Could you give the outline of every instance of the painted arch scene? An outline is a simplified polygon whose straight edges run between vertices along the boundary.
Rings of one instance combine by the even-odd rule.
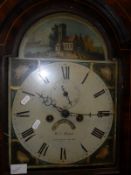
[[[60,15],[52,15],[47,17],[40,20],[29,29],[24,36],[24,37],[21,43],[19,51],[19,57],[22,58],[50,58],[77,59],[98,60],[103,60],[107,59],[107,50],[105,42],[103,38],[97,29],[88,22],[78,17],[72,15],[62,14]]]

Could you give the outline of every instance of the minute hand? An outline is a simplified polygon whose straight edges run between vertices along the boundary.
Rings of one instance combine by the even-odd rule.
[[[96,116],[101,118],[104,117],[109,117],[112,113],[109,111],[97,111],[99,112],[95,114],[91,113],[85,114],[74,113],[70,112],[71,117],[72,116],[76,116],[76,117],[80,115],[83,116],[87,116],[91,117]]]

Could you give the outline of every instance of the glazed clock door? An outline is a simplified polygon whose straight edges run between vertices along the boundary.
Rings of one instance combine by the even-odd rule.
[[[54,59],[49,61],[36,59],[30,60],[12,60],[11,65],[11,70],[10,74],[15,73],[11,78],[10,91],[11,95],[10,98],[11,102],[10,106],[12,109],[10,116],[13,129],[10,134],[14,132],[20,145],[35,159],[43,162],[36,165],[39,167],[61,166],[75,166],[76,164],[79,166],[88,164],[87,161],[104,143],[108,139],[113,123],[113,119],[116,114],[115,107],[109,87],[105,83],[99,74],[95,73],[95,70],[100,68],[110,66],[115,73],[117,64],[115,63],[99,61],[99,62],[68,60],[56,60]],[[17,81],[13,78],[18,76],[20,66],[22,72],[25,71],[21,77],[21,81]],[[12,151],[13,147],[9,149]]]

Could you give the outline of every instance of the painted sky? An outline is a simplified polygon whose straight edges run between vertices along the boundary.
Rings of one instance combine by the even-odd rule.
[[[49,41],[49,36],[51,32],[51,28],[54,27],[55,24],[59,24],[63,23],[67,25],[67,35],[70,36],[75,35],[75,34],[79,35],[81,34],[83,36],[87,35],[89,36],[94,40],[95,46],[98,46],[103,45],[104,47],[104,42],[98,31],[89,23],[81,20],[73,16],[71,17],[63,15],[56,16],[55,14],[55,16],[51,16],[47,18],[45,18],[39,21],[29,29],[24,38],[26,38],[26,42],[33,42],[40,41],[42,44],[47,45],[48,45]]]

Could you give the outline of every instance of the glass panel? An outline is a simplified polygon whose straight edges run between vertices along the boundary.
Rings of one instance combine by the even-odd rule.
[[[12,58],[10,63],[9,80],[9,154],[10,164],[20,164],[27,163],[29,168],[63,167],[78,166],[102,166],[114,164],[115,159],[116,132],[117,104],[117,63],[112,61],[87,61],[83,60],[55,59],[50,60],[44,59],[16,59]]]

